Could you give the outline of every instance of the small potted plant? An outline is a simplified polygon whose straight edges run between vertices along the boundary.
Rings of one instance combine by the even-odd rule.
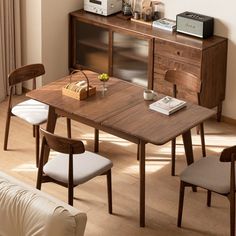
[[[109,79],[109,75],[107,73],[103,73],[99,75],[98,78],[102,83],[103,81],[103,91],[104,93],[107,89],[106,85],[105,84]]]

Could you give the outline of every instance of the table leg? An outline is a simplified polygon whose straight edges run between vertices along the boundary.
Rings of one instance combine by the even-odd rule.
[[[191,134],[191,130],[190,130],[186,131],[186,132],[182,134],[184,147],[185,151],[187,164],[190,165],[192,163],[193,163],[194,160],[193,155],[192,143]]]
[[[71,130],[71,120],[68,118],[66,118],[67,124],[67,137],[70,138],[72,137]]]
[[[55,128],[56,124],[57,117],[58,117],[55,111],[55,108],[54,108],[50,106],[49,107],[48,119],[47,121],[46,130],[52,133],[54,133]],[[45,146],[44,151],[45,158],[45,162],[47,162],[49,155],[50,149]],[[45,139],[43,139],[42,142],[42,146],[46,145],[45,144]]]
[[[191,132],[191,130],[190,130],[186,131],[186,132],[182,134],[185,151],[186,159],[188,165],[192,164],[194,161],[192,145]],[[192,187],[193,191],[194,192],[198,191],[197,190],[196,186]]]
[[[94,152],[97,153],[99,152],[99,131],[100,130],[96,129],[94,131]]]
[[[140,177],[140,227],[145,227],[145,145],[146,143],[142,141],[140,141],[139,146],[139,159]]]
[[[220,122],[221,122],[222,112],[222,102],[220,102],[217,107],[217,121]]]

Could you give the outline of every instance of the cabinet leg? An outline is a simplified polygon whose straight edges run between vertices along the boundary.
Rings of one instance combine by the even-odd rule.
[[[221,101],[217,107],[217,121],[220,122],[221,122],[222,112],[222,103]]]

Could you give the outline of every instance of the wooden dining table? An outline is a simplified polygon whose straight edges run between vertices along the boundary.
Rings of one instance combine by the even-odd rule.
[[[168,116],[149,109],[149,104],[154,101],[145,101],[143,98],[143,87],[112,77],[107,81],[107,91],[102,92],[102,84],[98,79],[98,74],[91,71],[84,71],[88,78],[91,86],[95,86],[97,90],[95,95],[89,97],[84,100],[79,100],[62,94],[62,88],[69,82],[85,80],[84,75],[79,72],[73,75],[67,76],[55,81],[40,88],[27,93],[27,96],[31,98],[49,105],[49,111],[46,129],[50,132],[54,132],[56,121],[58,116],[63,116],[95,128],[95,151],[98,151],[98,130],[104,131],[132,142],[138,145],[140,185],[140,213],[139,222],[141,227],[145,227],[145,148],[147,143],[151,143],[157,145],[162,145],[168,142],[178,136],[182,134],[185,151],[187,164],[193,163],[193,153],[191,135],[191,129],[201,123],[215,114],[214,111],[191,103],[187,103],[186,107]],[[159,94],[156,99],[163,97],[165,95]]]

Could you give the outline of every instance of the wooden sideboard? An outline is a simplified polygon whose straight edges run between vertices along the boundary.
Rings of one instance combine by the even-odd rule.
[[[86,12],[82,10],[70,13],[69,48],[69,68],[84,68],[93,70],[100,73],[106,72],[119,78],[127,80],[155,90],[164,94],[171,95],[172,87],[168,82],[164,81],[164,75],[167,69],[174,69],[183,70],[197,75],[202,80],[202,87],[200,96],[201,104],[206,107],[211,108],[217,107],[217,120],[221,119],[222,103],[225,98],[226,72],[227,56],[227,39],[219,36],[214,36],[207,39],[201,39],[174,32],[170,32],[153,28],[151,26],[123,19],[117,15],[114,15],[106,17]],[[181,99],[192,95],[180,89],[178,94]]]

